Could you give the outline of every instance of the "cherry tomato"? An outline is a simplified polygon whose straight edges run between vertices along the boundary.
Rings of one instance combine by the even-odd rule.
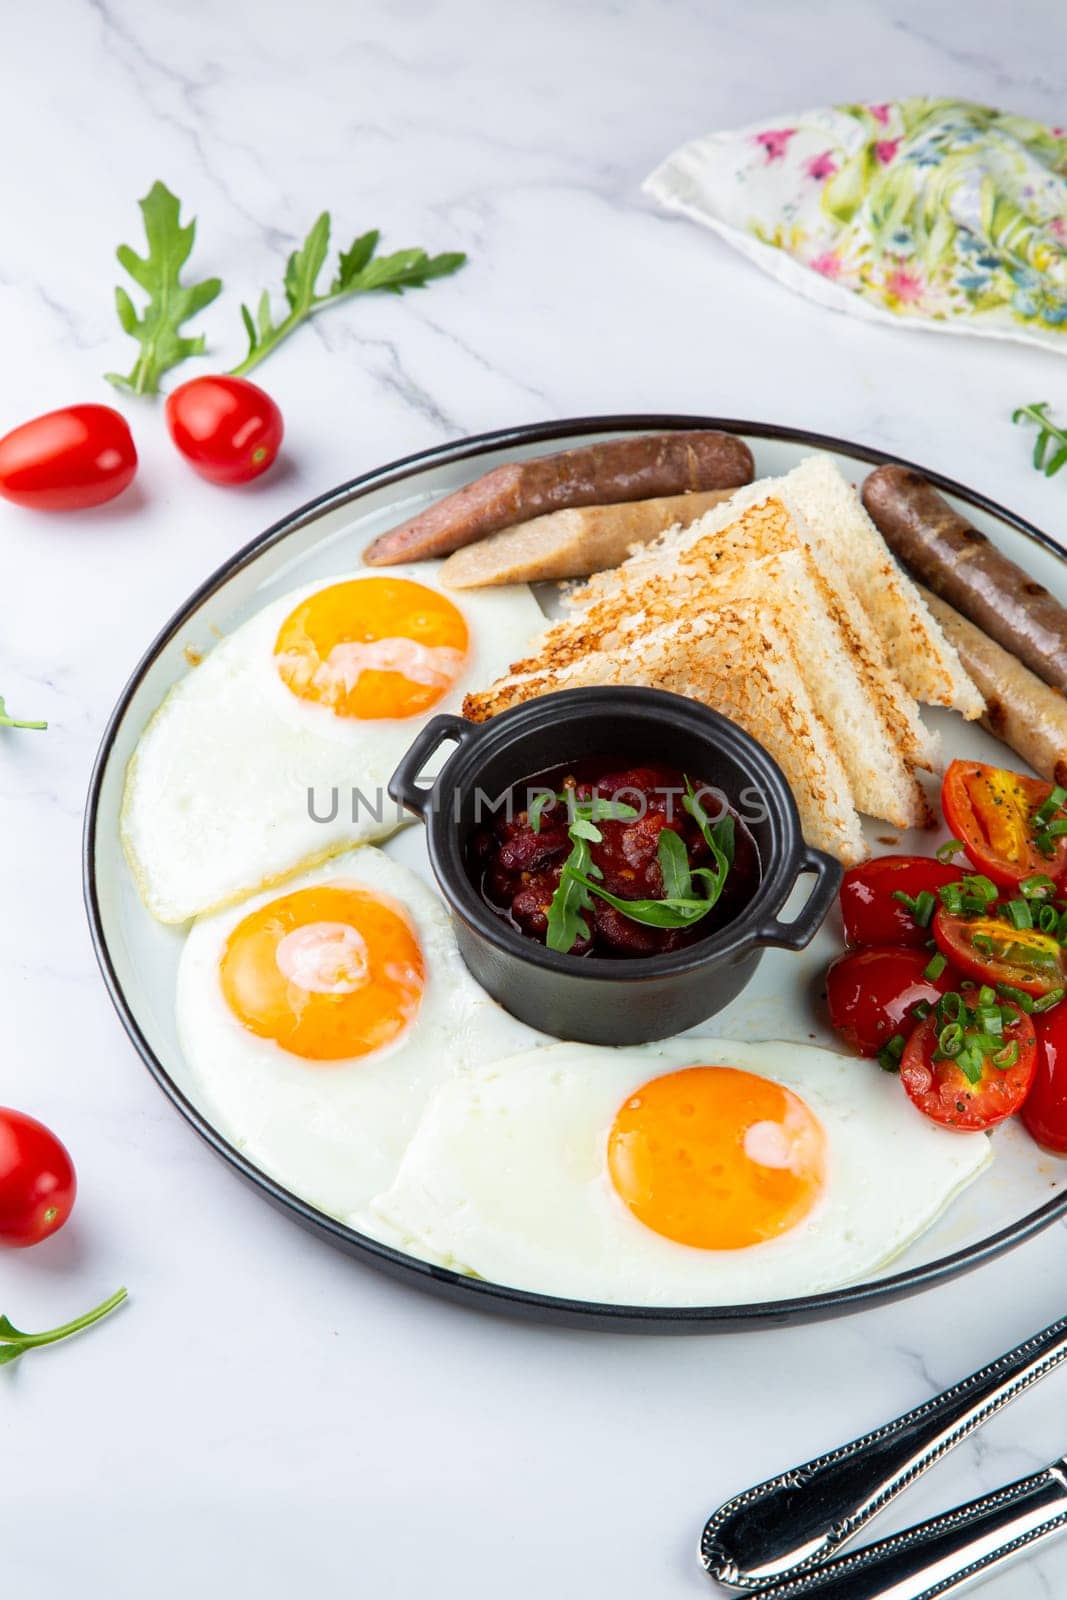
[[[957,881],[961,875],[961,869],[926,857],[892,855],[875,859],[852,868],[845,873],[840,893],[845,941],[849,946],[900,945],[923,945],[931,937],[929,929],[919,924],[905,905],[893,897],[898,891],[914,899],[925,891],[935,896],[942,885]]]
[[[1033,1021],[1017,1007],[1004,1004],[1001,1009],[1012,1014],[1010,1020],[1005,1020],[1000,1051],[1008,1060],[1013,1051],[1016,1059],[1008,1065],[996,1066],[996,1055],[980,1051],[980,1077],[974,1083],[953,1059],[936,1059],[942,1024],[935,1010],[912,1031],[905,1047],[900,1068],[902,1082],[911,1100],[924,1114],[943,1126],[962,1131],[975,1131],[993,1127],[1017,1111],[1023,1104],[1034,1076],[1038,1056]]]
[[[248,482],[265,472],[276,459],[283,437],[283,418],[277,405],[266,392],[246,380],[230,376],[200,376],[181,385],[168,396],[166,403],[166,417],[171,436],[178,449],[201,475],[215,483],[232,485]]]
[[[76,1178],[70,1156],[58,1139],[39,1121],[13,1110],[0,1108],[0,1246],[25,1247],[36,1244],[60,1229],[69,1216],[75,1200]]]
[[[1008,985],[1033,996],[1042,996],[1057,988],[1067,986],[1067,952],[1054,936],[1031,929],[1017,929],[1007,922],[993,915],[969,917],[951,915],[943,905],[934,916],[931,930],[939,948],[959,972],[980,982],[995,986]]]
[[[0,495],[20,505],[40,510],[74,510],[108,502],[127,488],[137,471],[137,452],[126,420],[111,407],[85,403],[50,412],[17,427],[0,440]]]
[[[898,1033],[907,1034],[913,1022],[912,1011],[918,1002],[932,1003],[959,983],[958,976],[947,966],[937,979],[928,979],[924,972],[931,960],[930,951],[892,947],[876,947],[844,953],[831,964],[826,975],[827,999],[832,1026],[859,1054],[874,1056]]]
[[[1067,1004],[1061,1004],[1045,1015],[1034,1018],[1037,1041],[1036,1070],[1030,1091],[1022,1108],[1021,1119],[1031,1136],[1043,1147],[1058,1154],[1067,1154]]]
[[[1053,792],[1053,786],[1043,781],[977,762],[952,761],[946,772],[942,788],[942,807],[947,824],[964,845],[970,860],[998,886],[1011,888],[1030,875],[1045,874],[1058,881],[1067,869],[1067,836],[1048,838],[1045,854],[1036,843],[1043,830],[1034,816]],[[1063,820],[1062,810],[1055,811],[1054,820]]]

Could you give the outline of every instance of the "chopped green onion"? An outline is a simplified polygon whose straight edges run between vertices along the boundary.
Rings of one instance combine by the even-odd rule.
[[[942,903],[951,915],[958,915],[962,912],[963,892],[962,883],[954,882],[940,887],[939,893]]]
[[[1034,842],[1041,853],[1047,857],[1053,855],[1054,841],[1058,838],[1067,835],[1067,818],[1061,818],[1051,822],[1034,836]]]
[[[905,907],[918,925],[925,928],[929,926],[937,905],[936,897],[929,890],[922,890],[919,895],[913,898],[903,891],[894,891],[891,896]]]
[[[967,1014],[967,1009],[962,995],[955,991],[950,991],[941,997],[937,1007],[939,1017],[942,1022],[959,1021],[965,1019]]]
[[[1018,1039],[1013,1039],[1000,1050],[992,1054],[991,1059],[994,1066],[1001,1070],[1006,1070],[1016,1065],[1020,1058],[1020,1047]]]
[[[976,1018],[977,1025],[983,1032],[996,1038],[1001,1037],[1003,1032],[1003,1018],[999,1007],[981,1008],[977,1013]]]
[[[978,1047],[969,1045],[957,1054],[955,1058],[955,1064],[964,1074],[972,1086],[980,1082],[983,1074],[985,1062],[985,1055]]]
[[[1033,821],[1039,828],[1044,827],[1067,802],[1067,788],[1057,785],[1051,791],[1047,798],[1033,814]]]
[[[930,1015],[931,1007],[929,1003],[925,1001],[919,1001],[911,1008],[911,1017],[916,1022],[922,1022]]]
[[[916,898],[915,908],[913,913],[914,919],[918,925],[924,928],[929,926],[937,906],[937,900],[934,894],[927,890],[923,890]]]
[[[923,976],[929,981],[934,982],[940,978],[947,965],[946,956],[939,952],[932,956],[924,970]]]
[[[1060,924],[1060,916],[1055,906],[1047,903],[1040,906],[1038,912],[1037,925],[1040,931],[1048,935],[1056,937]]]
[[[982,985],[979,989],[977,1000],[978,1007],[987,1008],[994,1005],[996,1001],[996,993],[994,988],[988,985]]]
[[[1047,898],[1055,892],[1055,885],[1052,879],[1046,874],[1035,874],[1021,881],[1019,887],[1020,893],[1028,899],[1035,898]]]
[[[949,864],[955,855],[964,851],[966,847],[960,839],[952,838],[941,845],[936,852],[937,860],[943,864]]]
[[[971,937],[971,942],[974,948],[984,955],[991,956],[994,954],[994,942],[991,936],[980,934],[973,934]]]
[[[1029,994],[1010,985],[1002,984],[999,987],[1001,995],[1019,1007],[1023,1012],[1030,1013],[1034,1008],[1034,999]]]
[[[950,1023],[942,1028],[938,1036],[938,1048],[943,1055],[951,1058],[957,1056],[963,1047],[964,1037],[964,1031],[962,1026],[959,1022]]]
[[[1030,1010],[1035,1013],[1043,1013],[1053,1008],[1063,999],[1066,991],[1062,986],[1049,991],[1038,999],[1033,999]]]
[[[895,1073],[899,1070],[900,1063],[906,1044],[904,1034],[898,1034],[893,1036],[879,1052],[877,1059],[882,1070]]]
[[[973,897],[984,904],[990,904],[998,898],[998,889],[987,876],[979,874],[965,876],[962,880],[965,894]],[[1067,819],[1063,825],[1067,831]]]
[[[1028,900],[1024,898],[1010,900],[1004,905],[1003,910],[1017,930],[1030,930],[1033,926],[1033,918],[1030,904]]]

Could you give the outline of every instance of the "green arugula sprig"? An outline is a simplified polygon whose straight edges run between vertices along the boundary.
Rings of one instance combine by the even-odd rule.
[[[697,822],[712,857],[713,867],[690,868],[685,841],[667,826],[660,833],[656,852],[666,893],[662,899],[627,899],[615,895],[602,887],[603,872],[593,860],[590,845],[604,840],[598,821],[636,819],[639,813],[627,803],[595,797],[588,801],[576,801],[572,794],[541,793],[530,806],[528,815],[533,832],[539,833],[546,808],[558,801],[568,807],[571,851],[561,869],[561,878],[547,912],[546,946],[567,954],[579,938],[589,938],[589,927],[584,914],[592,911],[594,895],[633,921],[646,926],[673,929],[687,928],[707,915],[720,898],[735,855],[734,819],[728,811],[712,823],[687,777],[683,808]]]
[[[117,259],[136,284],[148,294],[148,302],[140,316],[127,290],[120,286],[115,289],[116,309],[123,330],[140,343],[140,353],[129,375],[106,373],[110,383],[138,394],[158,394],[160,377],[187,358],[205,352],[204,335],[186,336],[181,333],[183,324],[215,300],[223,287],[220,278],[209,278],[193,284],[182,284],[181,273],[192,252],[196,230],[195,218],[184,227],[180,226],[180,201],[158,180],[140,202],[149,252],[143,258],[125,243],[117,248]]]
[[[1032,460],[1034,468],[1050,478],[1059,472],[1067,462],[1067,432],[1055,424],[1048,416],[1049,402],[1031,404],[1016,409],[1012,415],[1013,423],[1034,423],[1039,431],[1035,443]]]
[[[31,730],[45,730],[48,725],[46,721],[26,720],[16,719],[7,713],[4,698],[0,695],[0,727],[9,727],[14,729]]]
[[[53,1329],[38,1334],[30,1334],[16,1328],[7,1316],[0,1316],[0,1365],[12,1363],[30,1349],[60,1342],[101,1320],[118,1307],[127,1297],[126,1288],[120,1288],[117,1292],[96,1307],[79,1318]]]
[[[340,252],[334,277],[324,293],[316,288],[329,250],[331,223],[330,212],[323,212],[315,221],[302,246],[289,256],[282,285],[289,312],[275,323],[269,291],[263,290],[254,315],[246,304],[240,308],[250,347],[244,360],[231,371],[234,376],[244,376],[268,356],[293,330],[325,307],[356,294],[382,291],[399,294],[406,290],[425,287],[431,280],[454,274],[467,260],[465,253],[450,252],[431,257],[421,248],[404,249],[385,256],[376,255],[380,234],[376,229],[358,236],[347,250]]]

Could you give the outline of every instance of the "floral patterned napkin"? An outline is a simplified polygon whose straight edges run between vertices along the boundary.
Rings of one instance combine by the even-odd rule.
[[[825,108],[774,124],[706,136],[676,150],[646,181],[645,190],[664,205],[708,225],[779,280],[828,306],[884,321],[904,320],[942,332],[969,332],[1040,343],[1067,352],[1067,127],[1052,127],[962,101],[914,98],[889,103]]]

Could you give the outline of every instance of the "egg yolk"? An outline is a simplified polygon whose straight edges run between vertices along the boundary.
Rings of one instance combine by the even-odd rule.
[[[449,690],[462,668],[470,645],[465,618],[448,598],[419,583],[390,577],[371,577],[340,583],[318,591],[299,605],[283,622],[275,644],[275,662],[284,683],[299,698],[328,706],[337,716],[365,719],[404,718],[426,712]]]
[[[819,1121],[803,1101],[786,1087],[746,1071],[708,1064],[670,1073],[647,1082],[620,1107],[609,1136],[608,1161],[613,1187],[636,1218],[657,1233],[679,1243],[710,1250],[740,1249],[775,1237],[794,1227],[813,1207],[824,1185],[826,1165],[825,1134]]]
[[[246,916],[230,934],[220,964],[221,989],[230,1011],[257,1036],[275,1041],[283,1050],[309,1060],[330,1061],[362,1056],[387,1046],[408,1026],[418,1010],[424,983],[424,965],[417,937],[399,908],[361,888],[326,885],[297,891],[271,902]]]

